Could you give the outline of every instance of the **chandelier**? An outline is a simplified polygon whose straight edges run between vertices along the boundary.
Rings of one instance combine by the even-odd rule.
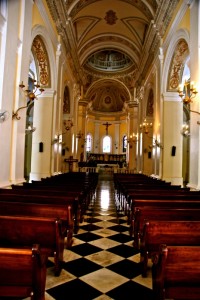
[[[148,123],[145,118],[144,121],[141,125],[140,123],[140,129],[144,131],[145,134],[148,134],[149,132],[149,128],[152,128],[153,124],[152,123]]]

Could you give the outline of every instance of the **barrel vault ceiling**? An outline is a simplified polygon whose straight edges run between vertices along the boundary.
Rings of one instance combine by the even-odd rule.
[[[179,0],[79,0],[46,0],[48,6],[58,31],[62,38],[66,51],[66,55],[69,61],[75,77],[77,81],[81,86],[88,103],[88,109],[91,113],[107,115],[113,114],[118,115],[123,114],[128,104],[132,103],[134,90],[141,82],[154,58],[155,52],[169,24],[173,12],[179,1]]]

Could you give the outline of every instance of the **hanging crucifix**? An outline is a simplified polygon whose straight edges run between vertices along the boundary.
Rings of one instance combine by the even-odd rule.
[[[108,127],[113,124],[109,124],[107,121],[106,123],[102,125],[106,126],[106,135],[108,135]]]

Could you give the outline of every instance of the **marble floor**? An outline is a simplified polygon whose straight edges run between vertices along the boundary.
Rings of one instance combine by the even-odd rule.
[[[45,300],[64,300],[68,299],[79,300],[89,300],[93,299],[98,300],[106,300],[110,299],[121,300],[129,299],[138,300],[153,300],[152,289],[151,272],[149,268],[148,278],[142,278],[140,270],[139,255],[137,251],[133,248],[133,243],[132,239],[129,235],[126,217],[121,213],[116,211],[114,186],[112,176],[99,176],[99,180],[96,192],[85,216],[84,221],[81,225],[78,234],[74,235],[72,248],[69,250],[65,249],[64,258],[65,262],[61,273],[59,277],[55,277],[53,270],[53,259],[48,262]]]

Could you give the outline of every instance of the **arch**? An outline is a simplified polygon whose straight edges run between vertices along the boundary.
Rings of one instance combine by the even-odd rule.
[[[100,79],[96,81],[97,82],[91,84],[91,85],[88,89],[86,94],[85,97],[87,100],[87,97],[90,93],[92,90],[92,89],[96,88],[96,85],[98,88],[98,84],[99,85],[103,82],[112,81],[117,85],[123,89],[126,93],[127,94],[128,94],[129,99],[126,100],[130,101],[132,98],[130,91],[124,83],[117,79],[112,79],[108,78],[110,79]]]
[[[46,54],[47,52],[49,62],[50,70],[50,76],[51,89],[55,90],[56,88],[56,83],[57,73],[55,57],[54,51],[51,39],[50,40],[49,34],[45,27],[44,27],[40,25],[37,25],[33,27],[32,32],[32,44],[37,35],[41,37],[43,42],[46,49]]]

